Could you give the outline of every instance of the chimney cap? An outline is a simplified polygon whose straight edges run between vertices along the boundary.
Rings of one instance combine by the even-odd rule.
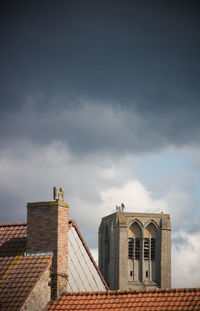
[[[57,201],[59,200],[60,201],[64,201],[64,189],[62,186],[59,190],[59,188],[55,186],[53,188],[53,199]]]

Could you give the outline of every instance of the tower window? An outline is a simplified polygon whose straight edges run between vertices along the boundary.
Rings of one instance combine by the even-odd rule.
[[[129,238],[128,241],[128,257],[129,259],[133,259],[133,255],[134,243],[133,245],[134,240],[131,238]]]
[[[147,260],[149,259],[149,240],[150,239],[146,238],[144,240],[144,259]]]
[[[131,259],[139,260],[140,258],[140,240],[139,238],[133,239],[134,238],[129,238],[128,241],[128,258]]]
[[[151,260],[155,260],[155,238],[152,238],[151,241]]]
[[[140,240],[141,239],[137,238],[135,240],[135,258],[137,261],[140,257]]]

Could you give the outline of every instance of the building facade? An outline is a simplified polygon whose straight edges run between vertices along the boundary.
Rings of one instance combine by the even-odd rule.
[[[122,289],[122,290],[142,288],[171,288],[171,232],[170,215],[166,214],[132,213],[117,212],[102,219],[99,229],[99,267],[110,289]]]

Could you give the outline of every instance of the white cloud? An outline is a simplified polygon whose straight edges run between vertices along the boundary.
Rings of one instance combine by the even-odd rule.
[[[98,266],[98,249],[92,249],[90,250],[95,261]]]
[[[127,212],[169,212],[172,216],[172,227],[173,237],[183,237],[178,241],[172,243],[172,272],[173,286],[177,287],[192,286],[198,286],[197,271],[199,274],[199,222],[196,216],[196,203],[193,198],[193,186],[187,187],[188,178],[183,173],[180,177],[172,176],[164,180],[159,180],[160,187],[165,190],[155,200],[149,184],[148,188],[130,173],[130,158],[111,157],[106,155],[95,154],[81,159],[73,155],[64,143],[58,142],[45,146],[28,143],[22,143],[18,146],[14,145],[0,153],[0,176],[4,176],[0,180],[0,188],[2,217],[9,221],[18,221],[26,219],[26,201],[52,200],[52,189],[54,185],[65,187],[65,199],[70,205],[70,217],[75,218],[86,241],[93,250],[94,256],[97,261],[97,240],[98,228],[101,218],[115,211],[115,205],[124,202]]]
[[[200,264],[199,266],[200,258],[200,249],[199,245],[200,237],[200,233],[193,234],[189,235],[182,231],[175,237],[183,239],[184,243],[178,244],[172,244],[172,287],[200,287]]]
[[[119,205],[123,202],[125,204],[127,212],[131,212],[135,211],[140,212],[153,212],[160,213],[161,211],[165,211],[167,207],[167,203],[163,200],[157,200],[152,198],[151,192],[146,189],[144,185],[137,180],[129,180],[124,184],[120,187],[113,187],[101,192],[101,196],[103,200],[105,206],[112,206],[114,209],[116,204]]]

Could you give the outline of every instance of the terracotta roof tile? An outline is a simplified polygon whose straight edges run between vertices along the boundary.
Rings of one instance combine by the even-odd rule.
[[[0,310],[19,310],[20,306],[24,303],[28,296],[31,290],[38,280],[41,273],[46,269],[47,265],[51,263],[51,255],[31,256],[23,256],[26,246],[26,223],[18,223],[16,224],[11,223],[0,225],[0,290]]]
[[[14,256],[18,255],[20,251],[22,252],[25,250],[26,246],[26,224],[24,223],[18,223],[16,224],[1,224],[0,227],[0,257],[7,257]]]
[[[200,288],[193,289],[167,289],[145,290],[114,291],[100,292],[74,293],[66,293],[57,301],[53,303],[49,306],[48,311],[59,310],[73,310],[77,311],[90,310],[110,310],[108,311],[115,310],[154,311],[169,311],[200,310]]]
[[[40,274],[44,271],[47,266],[51,261],[51,255],[31,256],[24,257],[22,255],[18,256],[12,257],[13,260],[8,268],[9,269],[3,269],[3,273],[1,274],[0,283],[1,292],[0,299],[0,305],[3,310],[7,308],[15,306],[17,309],[21,306],[28,296],[32,287],[35,285],[39,278]],[[46,258],[46,267],[44,265],[40,268],[40,263]],[[24,268],[28,265],[32,269],[30,274],[27,269]],[[36,277],[30,277],[33,273]]]

